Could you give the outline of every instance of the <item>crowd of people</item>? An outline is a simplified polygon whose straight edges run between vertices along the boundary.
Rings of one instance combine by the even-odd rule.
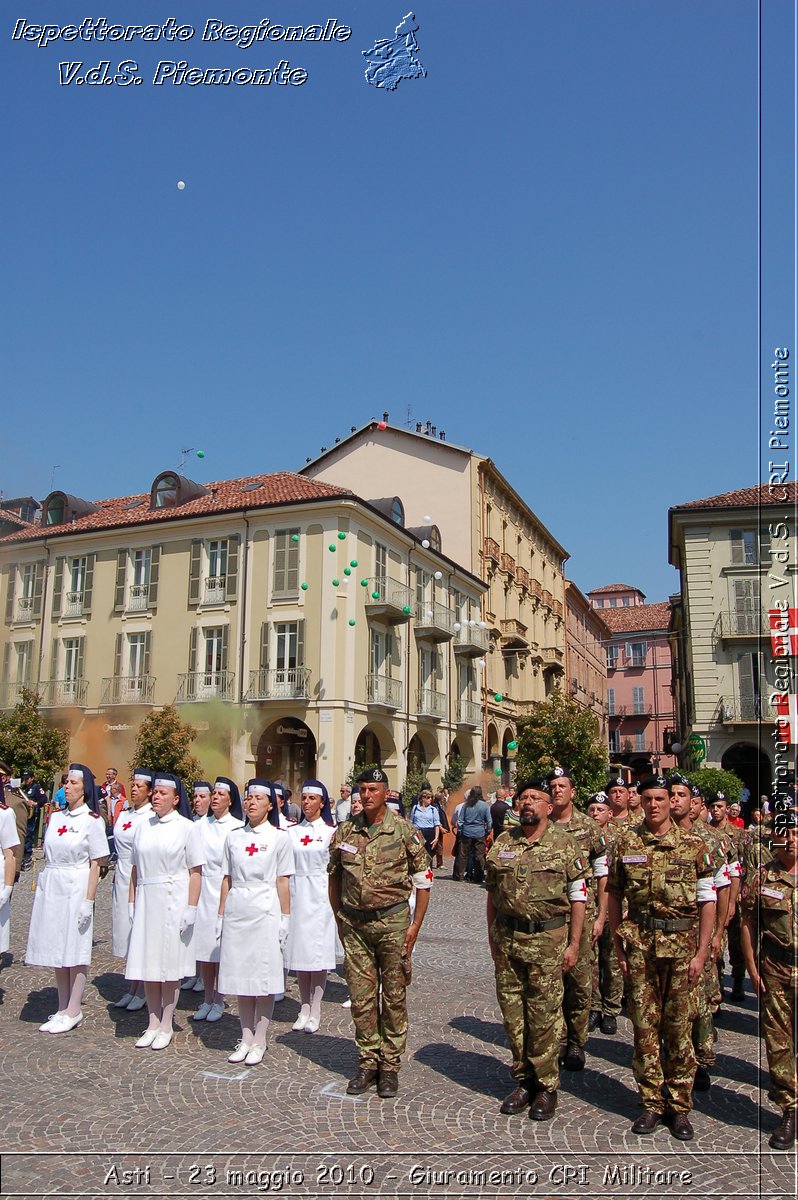
[[[112,954],[124,963],[124,990],[115,1006],[148,1014],[137,1048],[161,1051],[170,1044],[181,985],[203,994],[192,1021],[219,1021],[228,997],[236,997],[241,1033],[228,1061],[256,1065],[263,1060],[274,1004],[284,993],[286,972],[297,974],[301,1009],[292,1028],[312,1035],[320,1028],[327,975],[343,960],[358,1054],[358,1070],[346,1089],[355,1096],[375,1085],[380,1098],[395,1097],[407,1035],[406,989],[412,974],[412,952],[427,911],[435,867],[443,864],[443,832],[455,834],[453,879],[486,886],[488,939],[498,998],[512,1055],[513,1088],[500,1111],[550,1121],[556,1112],[561,1069],[582,1070],[589,1031],[614,1034],[624,1005],[634,1031],[633,1069],[643,1108],[632,1132],[645,1136],[664,1121],[678,1140],[691,1139],[692,1091],[710,1087],[727,952],[732,976],[731,1002],[744,1003],[746,972],[760,1000],[760,1024],[781,1123],[769,1141],[773,1149],[789,1149],[796,1137],[796,997],[798,981],[798,803],[788,794],[746,828],[722,792],[706,795],[678,772],[647,778],[634,787],[615,776],[581,810],[572,773],[565,767],[487,797],[473,786],[449,814],[449,796],[424,784],[407,807],[380,767],[361,772],[354,788],[342,784],[334,812],[324,783],[311,778],[302,784],[299,806],[281,783],[253,777],[242,791],[230,777],[195,781],[191,803],[178,776],[145,766],[133,771],[128,794],[112,768],[99,788],[89,767],[73,762],[62,780],[63,805],[53,804],[44,831],[44,865],[37,882],[24,961],[54,970],[58,1006],[40,1030],[54,1036],[78,1027],[91,959],[95,897],[112,860]],[[5,802],[0,808],[4,879],[0,900],[0,953],[8,949],[11,890],[28,858],[32,776],[24,788],[11,786],[3,763]]]

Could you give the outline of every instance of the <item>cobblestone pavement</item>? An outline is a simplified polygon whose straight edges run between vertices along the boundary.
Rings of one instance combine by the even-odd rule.
[[[796,1154],[774,1154],[766,1145],[779,1116],[760,1087],[755,1001],[725,1008],[719,1022],[718,1061],[710,1092],[696,1095],[695,1141],[677,1144],[663,1127],[646,1140],[628,1132],[639,1110],[631,1069],[631,1026],[623,1017],[616,1037],[591,1036],[586,1070],[563,1075],[557,1119],[545,1124],[499,1114],[499,1102],[510,1089],[509,1058],[495,996],[485,932],[485,891],[439,874],[417,949],[410,998],[411,1031],[397,1100],[345,1096],[345,1083],[356,1067],[351,1023],[340,976],[330,976],[320,1032],[311,1036],[290,1030],[299,1008],[295,979],[275,1013],[267,1056],[258,1068],[233,1067],[225,1061],[239,1034],[234,1004],[218,1024],[193,1026],[188,1017],[192,1007],[182,992],[174,1043],[162,1053],[133,1048],[147,1017],[111,1006],[124,990],[120,964],[110,956],[110,877],[102,884],[97,903],[94,955],[81,1028],[55,1038],[36,1028],[55,1008],[52,972],[22,965],[32,898],[29,874],[23,876],[12,901],[12,957],[0,974],[0,1055],[4,1120],[1,1196],[182,1196],[329,1195],[418,1197],[523,1195],[561,1200],[592,1196],[789,1197],[796,1195]]]

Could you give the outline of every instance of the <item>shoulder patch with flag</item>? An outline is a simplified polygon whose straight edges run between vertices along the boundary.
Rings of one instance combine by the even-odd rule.
[[[579,856],[574,859],[574,863],[578,870],[583,871],[586,869],[585,863],[583,859]]]

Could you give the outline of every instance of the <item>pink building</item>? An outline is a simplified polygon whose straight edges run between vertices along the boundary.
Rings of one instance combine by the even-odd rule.
[[[672,691],[672,662],[668,633],[670,606],[668,602],[646,604],[643,592],[630,585],[619,583],[606,585],[588,592],[588,597],[612,632],[606,645],[607,659],[607,710],[610,762],[628,768],[636,779],[653,770],[677,767],[677,759],[667,751],[675,728],[674,705]]]

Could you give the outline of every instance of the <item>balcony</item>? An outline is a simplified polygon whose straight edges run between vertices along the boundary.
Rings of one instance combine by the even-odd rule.
[[[307,700],[309,696],[309,685],[310,669],[302,666],[291,668],[258,669],[250,672],[249,688],[244,698],[248,701],[277,699],[284,700]]]
[[[522,589],[529,590],[531,589],[531,581],[530,576],[526,569],[516,565],[515,574],[516,582]]]
[[[83,616],[84,594],[82,591],[68,591],[65,595],[61,615],[63,619],[69,619],[80,618]]]
[[[551,592],[545,589],[542,589],[541,598],[544,605],[553,611],[555,601]]]
[[[226,701],[234,700],[234,673],[227,671],[199,671],[178,675],[178,690],[175,703],[181,703],[202,702],[215,699]]]
[[[31,623],[33,620],[33,596],[21,596],[16,599],[13,614],[13,623]]]
[[[563,606],[560,601],[555,599],[552,606],[555,617],[563,618]]]
[[[468,700],[461,699],[458,704],[457,717],[457,725],[473,728],[479,728],[482,724],[482,707],[480,703]]]
[[[557,647],[541,647],[540,654],[544,668],[554,668],[560,671],[564,670],[563,665],[564,651]]]
[[[154,701],[155,677],[148,675],[138,676],[119,676],[109,677],[102,680],[101,706],[112,705],[152,705]]]
[[[611,708],[608,708],[607,714],[610,719],[616,718],[621,720],[627,716],[627,705],[617,705]]]
[[[135,612],[146,611],[149,606],[149,584],[135,584],[130,586],[128,593],[126,612]]]
[[[403,684],[401,680],[377,674],[370,674],[367,678],[367,703],[372,706],[377,706],[393,710],[397,710],[402,707],[403,697]]]
[[[717,718],[723,725],[754,724],[764,721],[775,721],[776,710],[770,707],[760,697],[752,697],[743,699],[732,697],[728,698],[724,697],[718,702]]]
[[[500,621],[501,641],[502,650],[513,651],[529,651],[529,641],[527,637],[528,627],[517,619],[504,619]]]
[[[498,565],[500,556],[500,546],[493,538],[485,537],[483,544],[483,556],[486,561],[490,561],[496,566]]]
[[[759,611],[723,611],[719,616],[715,626],[715,634],[723,641],[737,638],[754,639],[762,635],[769,636],[770,632],[769,619],[766,613]]]
[[[649,704],[642,705],[633,705],[630,714],[632,716],[649,717],[653,716],[653,707]]]
[[[411,588],[389,577],[373,577],[368,579],[366,591],[366,616],[385,620],[392,624],[397,624],[409,621],[413,611],[413,594]]]
[[[31,688],[31,684],[21,683],[5,683],[0,684],[0,709],[4,710],[14,708],[19,704],[22,699],[22,693],[24,689],[35,690]]]
[[[516,566],[515,559],[509,554],[503,551],[500,556],[500,569],[515,578]]]
[[[429,603],[424,602],[416,605],[415,614],[415,633],[417,638],[438,642],[450,640],[454,634],[455,615],[454,611],[445,606],[435,602]]]
[[[219,577],[207,577],[204,582],[203,598],[202,603],[207,606],[224,605],[226,597],[226,577],[223,576]]]
[[[454,652],[465,656],[474,657],[480,657],[488,651],[490,643],[489,633],[484,624],[476,621],[463,620],[462,622],[455,622],[453,626],[454,634]]]
[[[442,720],[446,714],[446,693],[427,688],[419,688],[416,694],[416,710],[418,715],[428,717],[435,720]]]
[[[54,708],[75,706],[85,707],[88,682],[84,679],[77,678],[62,680],[49,680],[41,682],[38,689],[40,694],[40,708]]]

